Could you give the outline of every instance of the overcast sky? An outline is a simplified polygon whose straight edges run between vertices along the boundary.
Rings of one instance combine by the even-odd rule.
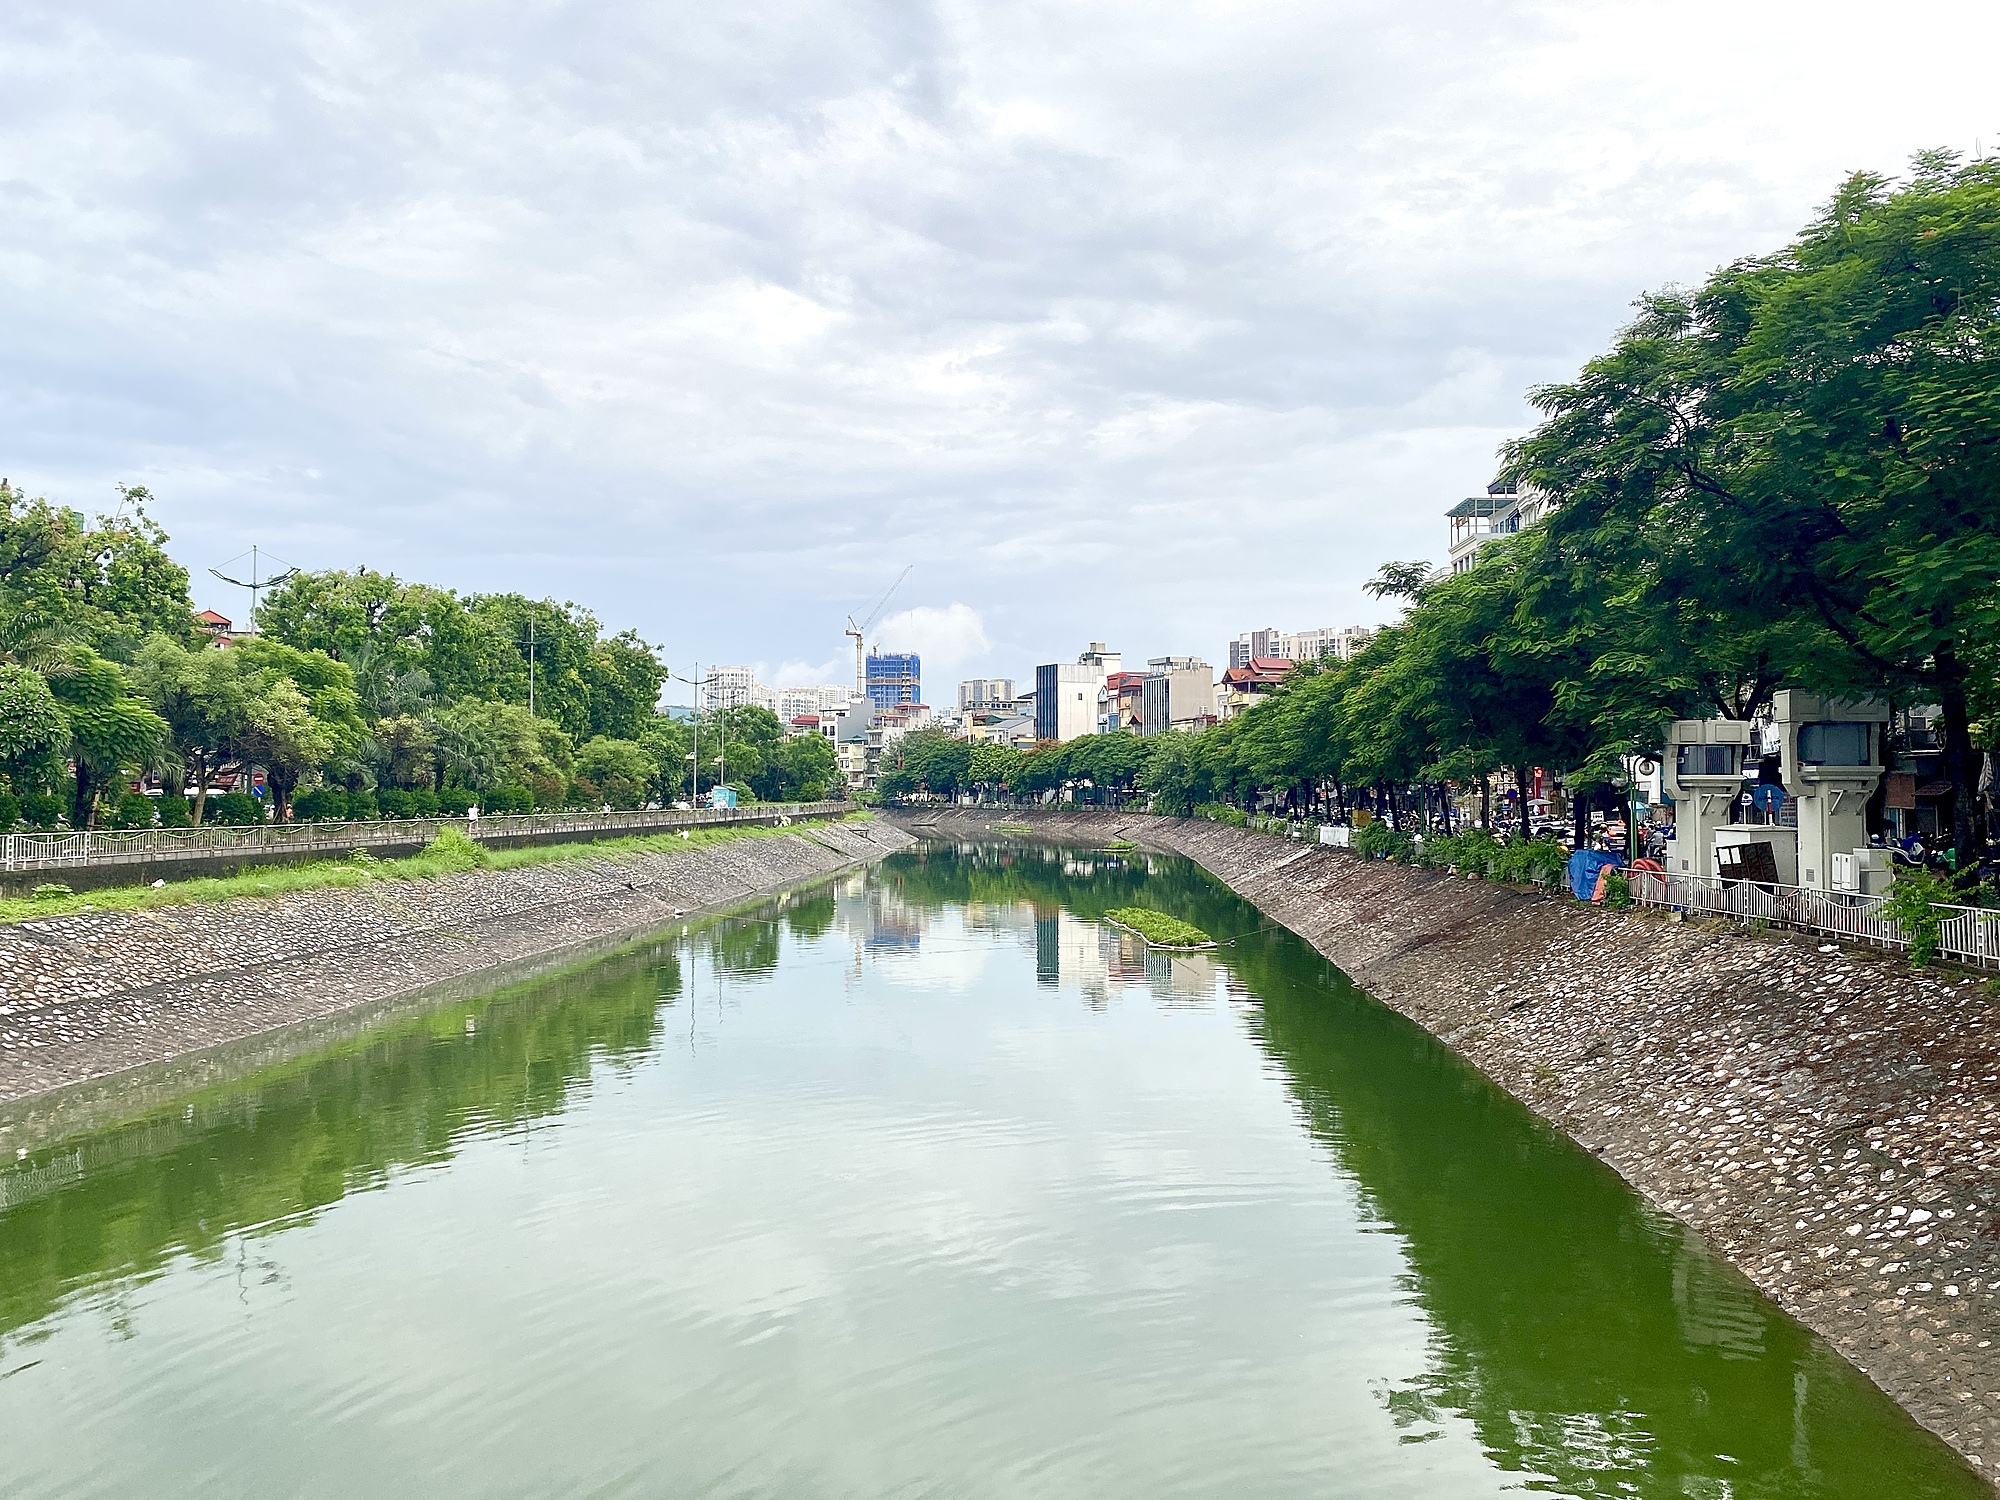
[[[1382,611],[1359,587],[1384,559],[1443,555],[1443,509],[1491,479],[1496,446],[1531,422],[1525,393],[1603,348],[1638,293],[1782,243],[1850,170],[1898,171],[1916,149],[2000,143],[2000,5],[1621,1],[1617,3],[1209,4],[566,3],[15,0],[0,9],[0,474],[80,509],[111,505],[118,481],[147,485],[204,602],[240,616],[244,603],[204,573],[255,543],[307,568],[365,565],[448,586],[572,598],[660,645],[668,662],[751,661],[773,684],[845,674],[841,626],[914,562],[880,639],[924,650],[930,702],[967,674],[1014,675],[1103,639],[1132,659],[1175,651],[1218,657],[1240,629],[1372,622]]]

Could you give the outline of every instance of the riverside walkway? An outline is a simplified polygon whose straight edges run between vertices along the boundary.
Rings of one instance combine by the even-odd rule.
[[[666,809],[333,822],[303,822],[246,827],[210,825],[196,828],[0,834],[0,894],[19,894],[47,881],[82,889],[225,874],[253,866],[342,857],[359,851],[392,858],[422,848],[447,829],[455,829],[493,848],[621,838],[715,826],[754,826],[839,817],[855,809],[849,801],[756,805],[731,809]]]

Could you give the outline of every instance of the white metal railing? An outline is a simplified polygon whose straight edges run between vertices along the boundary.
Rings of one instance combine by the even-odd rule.
[[[1626,876],[1635,901],[1647,906],[1775,924],[1892,949],[1907,949],[1910,941],[1900,924],[1883,912],[1884,898],[1793,886],[1629,869]],[[2000,910],[1943,905],[1939,956],[1973,966],[2000,967]]]
[[[280,851],[342,854],[377,846],[430,842],[442,829],[455,828],[483,841],[572,833],[637,834],[719,824],[769,821],[778,817],[816,817],[847,811],[851,803],[821,802],[809,804],[755,804],[734,809],[650,810],[602,813],[571,812],[348,822],[306,822],[244,827],[209,825],[200,828],[0,834],[0,871],[44,870],[216,855],[243,855]]]

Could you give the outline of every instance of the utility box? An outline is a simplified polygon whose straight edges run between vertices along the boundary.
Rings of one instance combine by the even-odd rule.
[[[1751,726],[1746,720],[1673,720],[1663,730],[1662,786],[1675,805],[1674,835],[1667,845],[1668,873],[1709,877],[1715,875],[1714,843],[1717,830],[1728,825],[1730,804],[1741,788],[1743,764],[1751,742]]]
[[[1799,884],[1808,889],[1832,890],[1834,856],[1865,850],[1868,843],[1865,809],[1883,774],[1883,736],[1890,717],[1887,704],[1877,701],[1850,702],[1787,689],[1773,696],[1774,725],[1779,736],[1782,782],[1797,808]]]
[[[1832,890],[1839,893],[1866,896],[1885,895],[1894,881],[1895,874],[1888,850],[1878,849],[1861,849],[1851,853],[1834,853],[1831,858]]]

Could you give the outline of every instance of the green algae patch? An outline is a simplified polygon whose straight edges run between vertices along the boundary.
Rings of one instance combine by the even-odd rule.
[[[1165,948],[1193,949],[1217,946],[1206,932],[1180,919],[1146,908],[1128,907],[1109,910],[1104,916],[1115,925],[1134,933],[1153,945]]]

